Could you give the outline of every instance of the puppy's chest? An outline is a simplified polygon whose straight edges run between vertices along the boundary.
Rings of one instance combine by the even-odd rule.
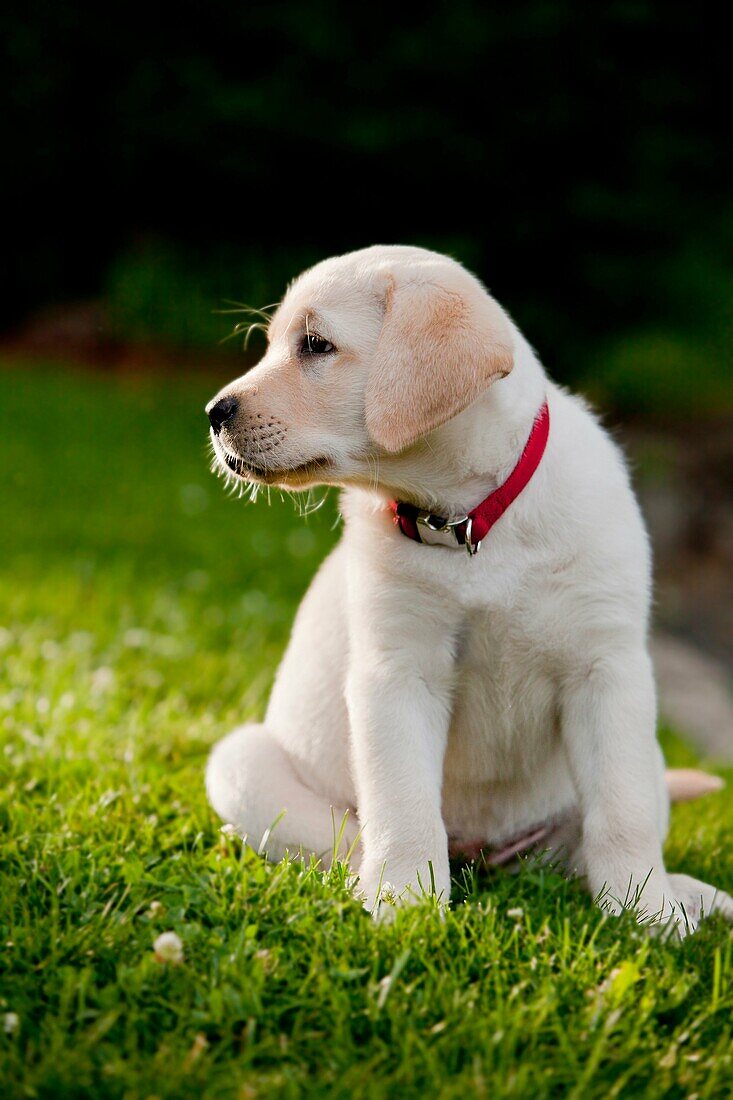
[[[458,672],[446,759],[446,775],[472,782],[505,781],[529,774],[542,757],[547,757],[557,743],[557,675],[551,653],[537,636],[529,619],[496,612],[480,612],[469,617],[459,641]]]

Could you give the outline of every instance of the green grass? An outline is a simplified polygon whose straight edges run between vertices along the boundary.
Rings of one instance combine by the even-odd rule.
[[[298,599],[335,533],[333,504],[304,522],[288,502],[250,507],[229,498],[207,469],[203,404],[221,379],[114,379],[49,370],[0,371],[0,458],[2,493],[0,720],[3,739],[0,871],[0,1015],[16,1013],[18,1029],[0,1036],[0,1094],[10,1097],[490,1096],[495,1097],[728,1097],[732,1089],[733,938],[714,919],[680,947],[649,940],[627,919],[605,921],[579,887],[528,865],[518,877],[457,871],[452,911],[443,922],[428,906],[400,914],[393,926],[375,926],[348,893],[341,872],[265,863],[223,834],[206,803],[202,780],[208,747],[235,723],[260,714]],[[726,793],[676,811],[668,850],[669,864],[732,890],[731,809]],[[180,934],[186,955],[180,967],[156,963],[151,944],[166,929]],[[673,740],[670,753],[681,762],[691,754]]]

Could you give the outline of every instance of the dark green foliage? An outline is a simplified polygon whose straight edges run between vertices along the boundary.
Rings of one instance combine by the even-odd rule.
[[[259,305],[276,299],[302,266],[326,255],[376,242],[418,243],[449,251],[478,272],[517,318],[557,376],[564,380],[628,370],[627,340],[651,333],[691,344],[708,370],[708,344],[729,348],[731,284],[731,161],[728,42],[710,5],[526,0],[511,4],[458,0],[422,5],[419,17],[380,1],[363,7],[297,0],[276,4],[180,3],[167,19],[116,1],[100,6],[31,1],[1,15],[4,92],[0,132],[7,155],[3,175],[7,221],[2,308],[6,323],[44,303],[107,291],[116,331],[211,343],[223,331],[210,315],[226,296]],[[624,391],[633,408],[639,392],[632,382]],[[712,363],[711,387],[721,374]]]

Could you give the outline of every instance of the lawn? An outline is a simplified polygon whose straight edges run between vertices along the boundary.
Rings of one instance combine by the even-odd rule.
[[[260,715],[294,610],[317,564],[338,535],[335,500],[306,520],[285,500],[251,506],[230,497],[208,470],[203,404],[222,381],[213,377],[107,377],[49,368],[0,370],[0,467],[2,471],[2,558],[0,562],[0,726],[3,738],[0,875],[0,1092],[6,1097],[414,1097],[729,1097],[733,1089],[733,936],[714,919],[680,947],[647,939],[629,919],[605,920],[578,886],[528,864],[517,877],[456,869],[452,911],[443,922],[428,906],[401,913],[392,926],[376,926],[349,895],[342,871],[264,862],[220,831],[202,788],[208,746],[237,722]],[[695,805],[675,808],[668,864],[733,890],[732,803],[725,792]],[[180,966],[156,962],[152,941],[169,929],[181,937],[185,954]],[[681,763],[694,757],[670,735],[669,754]]]

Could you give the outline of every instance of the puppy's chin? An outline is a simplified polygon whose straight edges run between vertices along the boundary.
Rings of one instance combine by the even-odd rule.
[[[310,459],[303,463],[271,468],[263,466],[225,449],[219,440],[214,437],[213,442],[217,462],[223,472],[247,482],[284,488],[290,490],[306,489],[329,482],[328,472],[333,469],[334,462],[326,456]]]

